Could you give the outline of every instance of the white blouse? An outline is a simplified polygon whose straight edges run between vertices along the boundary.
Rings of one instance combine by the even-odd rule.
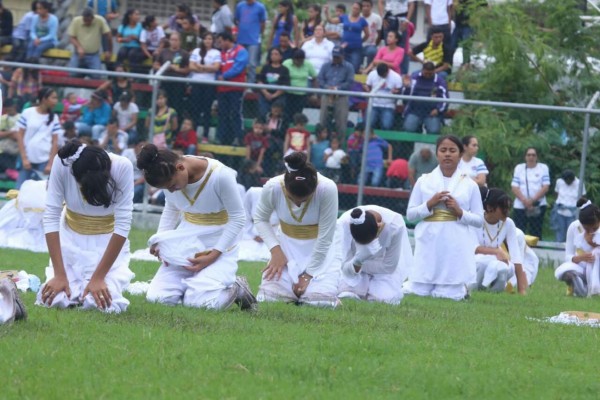
[[[492,248],[499,248],[506,241],[507,248],[510,256],[510,261],[516,264],[523,264],[523,253],[520,248],[517,237],[515,222],[510,218],[508,218],[504,221],[500,221],[496,224],[490,224],[486,222],[484,217],[483,226],[478,233],[478,240],[480,246]]]

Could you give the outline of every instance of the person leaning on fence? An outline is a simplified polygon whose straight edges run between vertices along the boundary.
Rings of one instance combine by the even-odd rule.
[[[42,55],[45,51],[55,47],[58,43],[58,31],[59,23],[58,18],[52,13],[52,4],[47,1],[38,1],[36,9],[37,14],[32,17],[26,56],[26,62],[37,64]]]
[[[377,65],[376,70],[372,71],[368,74],[364,89],[367,93],[377,87],[376,93],[387,94],[399,94],[403,86],[402,77],[385,63],[381,63]],[[372,121],[371,128],[378,126],[382,129],[389,130],[393,129],[396,110],[396,100],[392,98],[385,98],[375,97],[372,102]]]
[[[546,194],[550,187],[550,177],[548,165],[538,162],[538,155],[537,150],[533,147],[528,147],[525,153],[525,163],[518,164],[515,168],[511,185],[512,191],[515,196],[513,208],[513,215],[516,226],[527,234],[542,238],[544,216],[547,208]]]
[[[102,66],[100,52],[103,43],[107,43],[108,47],[104,49],[103,57],[106,62],[110,62],[112,51],[112,36],[110,28],[103,17],[94,14],[93,9],[89,8],[85,8],[80,16],[76,17],[72,20],[67,32],[70,38],[70,42],[74,48],[72,52],[68,67],[73,68],[80,68],[94,70],[101,70]],[[100,76],[96,74],[91,74],[89,78],[96,79]],[[78,73],[71,73],[71,76],[78,77],[82,75]]]
[[[555,232],[557,242],[565,242],[568,228],[572,222],[576,220],[578,208],[576,204],[579,197],[578,192],[580,181],[571,169],[565,169],[560,178],[556,180],[555,191],[558,195],[551,212],[551,216],[550,220],[552,228]],[[582,187],[582,195],[586,194],[585,186]]]
[[[338,199],[337,186],[329,179],[319,174],[307,160],[305,153],[296,152],[285,157],[286,173],[271,179],[265,184],[254,217],[256,229],[271,253],[271,258],[263,271],[261,283],[257,297],[258,302],[283,301],[322,307],[336,307],[339,303],[337,296],[337,288],[341,264],[336,249],[333,245],[338,209]],[[269,221],[274,211],[278,216],[280,223],[276,233]]]

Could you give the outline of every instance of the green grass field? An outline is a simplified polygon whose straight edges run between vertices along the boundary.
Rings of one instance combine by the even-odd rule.
[[[600,329],[543,323],[526,319],[550,317],[566,310],[600,311],[600,299],[566,298],[564,286],[554,280],[551,269],[543,269],[527,297],[503,294],[474,293],[470,301],[456,302],[408,296],[398,307],[347,301],[336,311],[281,304],[261,304],[258,313],[250,315],[235,309],[221,313],[149,304],[140,296],[129,296],[132,304],[126,314],[112,315],[74,310],[49,310],[33,306],[34,293],[24,295],[30,317],[27,322],[0,327],[0,399],[169,399],[174,398],[223,399],[374,399],[521,398],[570,399],[597,398],[600,391],[599,366]],[[22,269],[42,277],[48,255],[1,249],[2,269]],[[241,263],[239,272],[248,276],[254,291],[259,284],[261,264]],[[150,280],[157,267],[155,263],[133,262],[132,267],[138,280]],[[148,232],[132,232],[132,249],[143,248]]]

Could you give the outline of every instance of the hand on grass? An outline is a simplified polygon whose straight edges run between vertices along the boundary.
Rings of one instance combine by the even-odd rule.
[[[82,302],[88,294],[91,294],[98,308],[105,309],[111,306],[112,302],[112,298],[104,279],[101,279],[92,277],[92,278],[89,282],[85,288],[81,297]]]
[[[267,267],[261,272],[265,272],[265,280],[273,280],[271,279],[279,280],[281,277],[284,268],[287,264],[288,261],[280,246],[275,246],[271,251],[271,259],[267,265]]]
[[[69,299],[71,295],[71,293],[68,281],[66,277],[58,277],[56,276],[45,284],[42,290],[42,301],[44,304],[51,305],[55,298],[57,294],[64,291]]]

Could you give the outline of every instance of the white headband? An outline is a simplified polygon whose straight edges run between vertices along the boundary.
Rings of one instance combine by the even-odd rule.
[[[362,210],[361,211],[361,215],[357,218],[352,218],[352,216],[350,221],[352,225],[359,225],[364,224],[366,216],[365,218],[366,213]]]
[[[81,156],[82,152],[87,145],[85,144],[81,144],[78,148],[76,152],[71,156],[70,156],[64,160],[63,160],[65,165],[68,166],[72,166],[74,162],[78,160]]]
[[[299,169],[297,169],[291,168],[287,162],[285,162],[285,167],[289,174],[290,173],[299,171]]]
[[[580,210],[582,210],[587,207],[593,204],[591,202],[589,199],[587,202],[583,204],[580,208]]]

